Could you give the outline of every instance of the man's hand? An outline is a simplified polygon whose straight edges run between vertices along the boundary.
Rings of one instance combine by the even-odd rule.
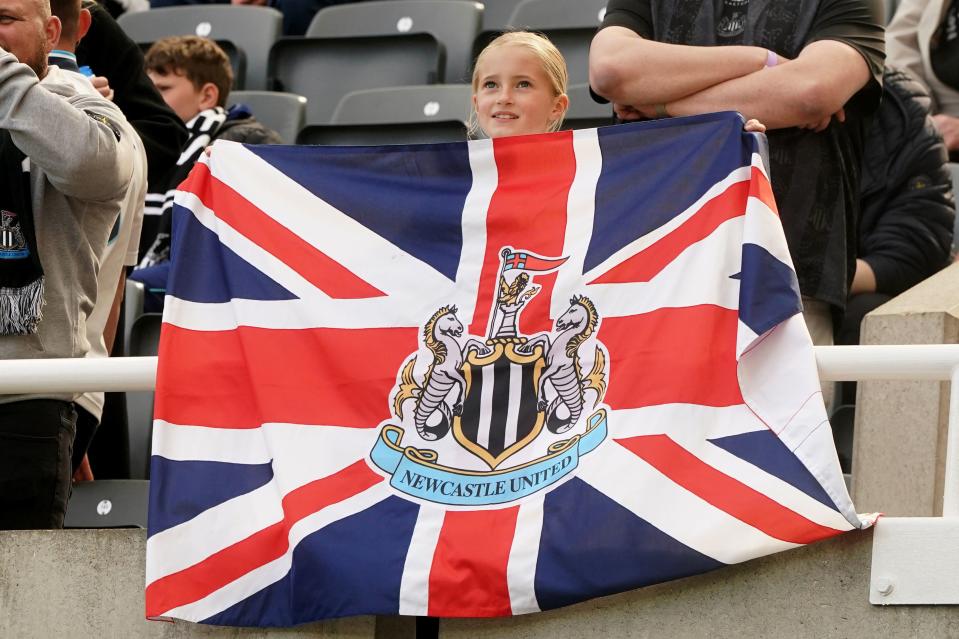
[[[959,149],[959,118],[943,114],[935,114],[933,119],[938,129],[942,135],[948,150],[951,151]]]
[[[107,78],[102,76],[95,76],[90,80],[93,86],[102,96],[108,100],[113,101],[114,96],[114,92],[110,86]]]
[[[80,464],[74,473],[72,479],[74,483],[89,481],[93,481],[94,477],[92,471],[89,461],[88,456],[85,454]]]
[[[638,120],[644,117],[651,117],[646,115],[639,108],[627,105],[615,104],[614,102],[613,109],[615,114],[618,119],[622,121],[633,121]]]
[[[877,283],[875,274],[872,268],[866,261],[857,258],[854,278],[850,290],[850,294],[870,293],[877,291]]]

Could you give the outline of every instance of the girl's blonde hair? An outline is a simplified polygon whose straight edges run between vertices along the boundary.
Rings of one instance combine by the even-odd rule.
[[[510,31],[502,34],[489,43],[478,55],[474,64],[472,79],[472,89],[474,96],[477,92],[479,81],[479,67],[485,56],[490,51],[510,45],[521,46],[536,56],[542,64],[551,85],[555,97],[566,94],[568,79],[568,73],[564,57],[552,42],[542,34],[526,31]],[[478,132],[479,128],[475,106],[472,106],[469,121],[469,133],[474,136]],[[548,131],[552,132],[560,130],[563,120],[563,115],[549,124]]]

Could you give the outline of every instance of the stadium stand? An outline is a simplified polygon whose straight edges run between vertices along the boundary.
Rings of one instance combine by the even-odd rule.
[[[566,60],[570,84],[588,83],[588,56],[590,43],[605,13],[606,0],[523,0],[516,7],[506,24],[511,28],[531,30],[543,33],[556,45]],[[473,58],[500,33],[501,29],[482,31],[473,42]]]
[[[130,472],[129,477],[133,479],[148,479],[153,416],[153,392],[128,392],[126,396],[127,404],[128,430],[127,439],[129,447]],[[158,351],[162,315],[158,313],[147,313],[139,316],[133,323],[130,336],[129,356],[154,356]]]
[[[507,29],[510,23],[509,20],[513,13],[516,7],[523,0],[483,0],[484,9],[482,25],[483,32],[492,32],[501,31]]]
[[[153,9],[149,11],[123,14],[117,22],[133,40],[144,47],[161,38],[176,35],[197,35],[214,39],[231,57],[235,72],[245,66],[245,73],[236,77],[246,79],[241,83],[236,81],[235,88],[254,90],[267,89],[267,67],[270,48],[281,34],[282,13],[269,7],[222,5],[192,5]]]
[[[380,143],[396,144],[466,141],[471,100],[471,87],[464,84],[428,85],[363,90],[351,92],[340,101],[328,125],[314,125],[303,130],[299,138],[300,143],[328,145],[333,144],[360,145]]]
[[[446,53],[445,80],[449,82],[466,82],[471,63],[470,44],[479,32],[483,13],[483,4],[466,0],[382,0],[374,2],[353,3],[326,7],[317,13],[306,32],[306,37],[339,37],[426,33],[432,35],[444,46]]]
[[[339,102],[347,93],[357,90],[381,87],[433,84],[443,81],[444,47],[430,34],[421,34],[342,38],[283,38],[275,44],[270,55],[270,73],[275,89],[297,93],[307,98],[306,113],[306,124],[328,124]]]
[[[74,485],[65,518],[64,528],[146,528],[148,507],[149,481],[122,479],[120,480],[98,480],[78,483]]]
[[[291,93],[268,91],[231,91],[229,98],[229,104],[245,104],[249,106],[258,121],[277,132],[285,144],[293,144],[298,133],[305,123],[307,99],[303,96]]]
[[[125,285],[122,338],[123,353],[128,354],[130,353],[132,327],[135,321],[144,311],[144,306],[145,292],[143,284],[132,280],[128,279]]]
[[[563,130],[584,129],[614,124],[612,111],[609,105],[603,105],[596,102],[590,97],[588,84],[579,84],[568,87],[567,94],[570,101],[570,105],[563,123]]]

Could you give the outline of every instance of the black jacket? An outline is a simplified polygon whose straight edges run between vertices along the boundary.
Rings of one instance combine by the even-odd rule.
[[[84,2],[83,6],[91,11],[92,23],[87,34],[78,45],[76,53],[79,65],[88,65],[96,75],[105,76],[114,92],[114,101],[142,139],[148,161],[148,182],[152,187],[160,182],[176,164],[183,146],[187,139],[187,131],[179,117],[166,104],[145,72],[143,53],[138,45],[124,33],[122,29],[104,8],[96,3]]]
[[[858,257],[866,261],[875,272],[878,292],[896,296],[949,264],[955,214],[951,176],[945,165],[949,155],[929,115],[930,99],[923,87],[904,72],[887,68],[884,74],[884,98],[866,142],[862,180],[862,208]]]

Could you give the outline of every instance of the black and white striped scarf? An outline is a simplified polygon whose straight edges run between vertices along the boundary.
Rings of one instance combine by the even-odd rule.
[[[150,234],[155,228],[156,238],[138,266],[142,268],[168,260],[170,248],[170,234],[172,226],[172,209],[174,194],[178,186],[186,179],[203,150],[210,145],[217,132],[226,120],[228,115],[227,111],[221,107],[215,107],[201,112],[186,124],[189,134],[187,142],[175,166],[167,179],[162,181],[155,190],[147,194],[144,209],[144,234]]]
[[[0,130],[0,170],[6,178],[0,194],[0,335],[22,335],[35,333],[41,317],[44,298],[44,275],[38,251],[34,224],[30,186],[29,160],[13,143],[9,132]]]

